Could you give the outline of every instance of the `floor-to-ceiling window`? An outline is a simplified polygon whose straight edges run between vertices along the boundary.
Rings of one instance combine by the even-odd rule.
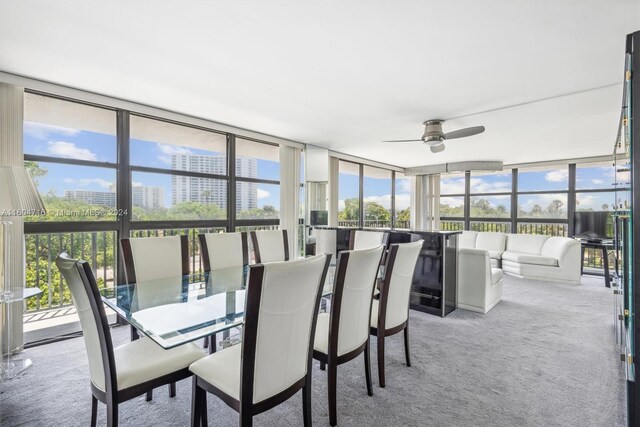
[[[364,227],[375,228],[391,228],[392,224],[392,215],[391,211],[392,205],[392,171],[375,167],[363,165],[363,185]]]
[[[411,188],[410,179],[399,172],[379,167],[339,159],[338,166],[338,225],[348,227],[383,228],[409,228],[409,207],[411,195]]]
[[[531,168],[510,169],[498,172],[471,172],[452,174],[442,174],[440,178],[441,188],[440,213],[441,230],[464,230],[510,232],[559,236],[573,236],[574,212],[593,211],[612,211],[616,205],[622,209],[629,204],[629,200],[615,200],[614,185],[624,188],[629,182],[628,172],[622,171],[615,172],[610,162],[564,164]],[[601,269],[603,264],[601,252],[586,248],[584,264],[585,268]],[[609,220],[608,235],[612,235],[613,220]]]
[[[518,169],[517,176],[517,233],[556,235],[565,236],[569,235],[568,222],[568,211],[569,171],[568,165],[561,166],[526,169]]]
[[[455,174],[441,175],[440,184],[440,204],[439,208],[441,223],[442,230],[463,230],[465,227],[465,200],[466,178],[464,172]]]
[[[361,198],[360,189],[360,164],[339,160],[338,191],[338,222],[340,226],[345,226],[360,227],[360,202]]]
[[[470,222],[469,229],[477,231],[486,231],[505,232],[507,233],[511,231],[511,207],[512,173],[510,169],[500,172],[470,172],[469,185],[470,192],[469,201],[469,218]]]
[[[70,293],[53,262],[60,251],[68,251],[71,256],[85,259],[90,262],[100,286],[112,286],[118,279],[118,238],[187,234],[190,239],[190,268],[195,273],[202,270],[197,233],[276,228],[279,223],[280,197],[280,166],[278,145],[186,123],[180,123],[125,110],[100,106],[27,91],[25,95],[24,150],[25,164],[31,171],[47,208],[47,215],[27,217],[25,227],[27,246],[27,286],[41,288],[44,296],[29,301],[27,313],[35,320],[42,318],[44,310],[64,310],[71,305]]]
[[[394,187],[394,227],[398,229],[409,229],[410,225],[411,186],[411,178],[400,172],[395,172]]]

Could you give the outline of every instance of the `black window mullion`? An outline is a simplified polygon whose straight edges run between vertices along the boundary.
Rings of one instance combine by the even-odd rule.
[[[128,238],[130,235],[132,216],[131,197],[131,178],[130,155],[130,116],[128,111],[122,110],[118,110],[116,131],[117,137],[117,153],[118,167],[116,171],[117,190],[116,199],[117,210],[123,214],[118,217],[117,241],[123,238]],[[126,279],[124,267],[122,263],[118,263],[118,283],[125,283]],[[122,259],[120,252],[120,245],[116,245],[117,249],[116,259]]]
[[[569,190],[567,198],[567,205],[568,227],[568,236],[572,236],[574,228],[574,216],[576,209],[576,164],[569,164],[569,170],[568,174],[569,184]]]
[[[391,171],[392,175],[391,180],[391,225],[390,223],[391,229],[395,229],[396,206],[395,203],[395,189],[396,173],[395,171]]]
[[[364,179],[363,174],[364,168],[363,164],[359,164],[359,226],[360,228],[364,227],[364,221],[365,217],[364,208],[363,194],[364,184]]]
[[[470,175],[471,175],[470,171],[465,171],[465,186],[464,203],[463,207],[464,225],[464,230],[470,230]]]
[[[227,134],[227,148],[228,170],[229,178],[227,192],[227,232],[234,232],[236,225],[236,144],[235,135],[231,134]]]

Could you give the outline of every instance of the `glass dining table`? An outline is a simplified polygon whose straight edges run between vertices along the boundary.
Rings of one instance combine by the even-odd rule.
[[[164,348],[169,349],[217,333],[243,325],[244,317],[246,288],[250,269],[248,265],[214,270],[210,272],[151,280],[128,284],[121,284],[114,287],[99,289],[103,302],[123,319]],[[332,294],[335,266],[332,262],[322,292],[323,298]]]

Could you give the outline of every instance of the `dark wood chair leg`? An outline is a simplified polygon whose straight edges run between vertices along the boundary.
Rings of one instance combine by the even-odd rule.
[[[204,337],[203,348],[208,348],[209,346],[209,336]]]
[[[217,339],[216,334],[211,334],[208,338],[209,349],[209,353],[212,354],[216,352],[217,343]]]
[[[197,377],[195,376],[193,377],[192,386],[191,413],[191,427],[200,427],[202,418],[201,413],[202,410],[201,405],[201,394],[204,390],[197,386]]]
[[[322,362],[320,362],[320,370],[323,370],[323,372],[326,368],[326,363]]]
[[[384,372],[385,366],[385,341],[384,332],[378,331],[377,340],[378,367],[379,380],[379,384],[381,388],[385,388],[385,370]]]
[[[328,394],[329,414],[330,424],[332,427],[337,425],[337,402],[336,404],[337,396],[337,365],[329,360],[328,367]]]
[[[92,399],[91,416],[91,424],[90,422],[91,427],[95,427],[97,422],[97,410],[98,402],[95,396],[92,395]]]
[[[110,427],[117,427],[118,425],[118,404],[116,403],[112,403],[111,405],[107,404],[107,426]]]
[[[405,349],[406,365],[411,368],[411,361],[409,345],[409,326],[408,321],[407,323],[404,330],[404,345]]]
[[[370,345],[368,339],[364,352],[365,376],[366,380],[367,392],[369,396],[373,396],[372,385],[371,375],[370,358]]]
[[[202,423],[202,427],[207,427],[209,424],[209,419],[207,415],[207,392],[204,390],[202,390],[202,394],[200,398],[200,409],[201,407],[200,416],[200,422]]]
[[[175,397],[176,395],[176,384],[175,382],[168,384],[169,390],[169,397]]]
[[[203,427],[207,427],[208,426],[208,422],[207,401],[207,392],[203,389],[201,389],[201,404],[200,402],[201,410],[201,424]]]
[[[135,327],[131,326],[130,327],[130,337],[131,341],[134,341],[140,338],[138,332]]]
[[[302,389],[303,409],[303,419],[304,427],[312,427],[312,418],[311,395],[311,379],[312,377],[310,373],[307,376],[305,384]]]
[[[252,427],[252,416],[250,412],[245,410],[245,411],[240,410],[240,427]]]
[[[146,396],[145,400],[148,402],[152,400],[153,396],[153,390],[149,390],[146,394]]]

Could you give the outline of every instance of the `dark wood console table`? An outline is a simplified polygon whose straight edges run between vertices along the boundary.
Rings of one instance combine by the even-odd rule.
[[[595,241],[583,239],[579,239],[581,246],[581,274],[583,273],[584,267],[584,257],[585,249],[590,248],[588,249],[602,250],[602,255],[604,268],[604,272],[605,286],[610,289],[611,285],[611,281],[609,265],[608,258],[608,251],[614,249],[613,241],[604,240],[602,241]]]

